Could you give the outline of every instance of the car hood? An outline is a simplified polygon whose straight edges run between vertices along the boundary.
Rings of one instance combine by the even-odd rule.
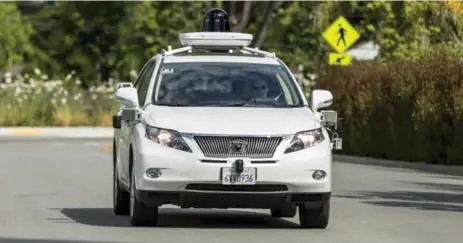
[[[162,128],[171,129],[185,133],[233,134],[248,135],[290,134],[305,130],[308,130],[316,128],[317,123],[311,110],[307,107],[295,108],[267,108],[245,107],[180,107],[158,106],[151,106],[146,110],[149,114],[150,125],[156,126]]]

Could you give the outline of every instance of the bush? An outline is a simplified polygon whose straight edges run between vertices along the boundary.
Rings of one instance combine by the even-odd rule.
[[[116,113],[117,105],[114,99],[115,83],[111,80],[105,85],[97,87],[92,87],[88,90],[84,90],[81,86],[81,82],[71,74],[67,76],[64,80],[49,80],[46,75],[41,74],[40,70],[36,69],[34,74],[30,74],[20,75],[13,77],[7,72],[2,83],[0,81],[0,127],[11,126],[111,126],[112,122],[112,115]]]
[[[443,164],[463,165],[463,107],[463,66],[461,50],[449,45],[439,45],[425,50],[420,53],[413,53],[405,58],[397,58],[384,63],[378,62],[357,62],[348,67],[331,67],[318,79],[316,88],[322,88],[331,90],[334,97],[334,109],[338,110],[340,117],[345,117],[345,129],[343,133],[344,143],[343,153],[382,158],[412,161],[425,161],[430,163]]]

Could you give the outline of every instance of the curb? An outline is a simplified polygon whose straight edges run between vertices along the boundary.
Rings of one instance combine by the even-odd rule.
[[[102,150],[106,152],[113,152],[113,148],[112,144],[105,144],[101,146]]]
[[[0,128],[0,139],[34,138],[87,138],[112,138],[114,133],[113,128],[103,127],[10,127]]]
[[[421,162],[417,162],[401,161],[382,159],[372,158],[356,156],[334,154],[332,158],[336,161],[334,162],[355,164],[371,166],[378,166],[394,168],[409,169],[414,170],[431,173],[435,173],[451,175],[456,176],[463,176],[463,166],[446,165],[442,165],[428,164]]]

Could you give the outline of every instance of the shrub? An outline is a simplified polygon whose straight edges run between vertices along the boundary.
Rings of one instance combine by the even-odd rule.
[[[424,50],[419,53],[413,53],[406,57],[398,58],[385,62],[356,62],[348,67],[331,67],[319,78],[316,88],[322,88],[332,90],[334,98],[334,109],[338,110],[340,116],[345,118],[344,145],[344,153],[365,156],[412,161],[425,161],[430,163],[449,164],[463,164],[463,92],[463,66],[461,49],[457,49],[453,46],[443,44]]]
[[[36,68],[35,73],[31,74],[20,75],[13,77],[8,72],[0,83],[0,126],[111,126],[112,116],[116,112],[117,104],[114,99],[115,85],[114,80],[110,80],[107,84],[96,87],[92,87],[88,90],[84,90],[79,79],[70,74],[63,80],[50,80]]]

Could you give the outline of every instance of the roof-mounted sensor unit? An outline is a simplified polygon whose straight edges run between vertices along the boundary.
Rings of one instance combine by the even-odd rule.
[[[198,48],[216,49],[220,49],[241,48],[246,47],[250,45],[253,39],[253,35],[251,34],[240,33],[226,32],[194,32],[190,33],[185,33],[178,35],[182,46],[190,46]]]
[[[208,10],[205,14],[203,22],[202,32],[230,32],[230,28],[229,24],[228,15],[225,10],[218,8],[214,8],[209,10]]]

